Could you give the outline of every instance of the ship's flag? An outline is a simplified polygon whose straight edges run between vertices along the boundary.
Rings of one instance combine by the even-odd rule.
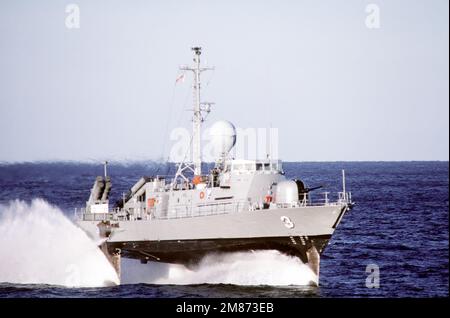
[[[183,73],[178,76],[177,77],[175,82],[176,84],[180,82],[184,83],[185,75],[185,73]]]

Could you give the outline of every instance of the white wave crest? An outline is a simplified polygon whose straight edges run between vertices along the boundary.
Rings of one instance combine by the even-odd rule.
[[[4,282],[20,284],[41,284],[60,285],[70,287],[94,287],[118,284],[119,280],[113,268],[95,243],[80,229],[65,216],[61,210],[40,199],[35,199],[30,204],[16,200],[7,205],[0,205],[0,282]]]
[[[273,250],[265,251],[244,252],[212,255],[206,256],[196,268],[189,269],[181,265],[157,263],[140,264],[138,261],[122,259],[122,283],[178,284],[182,285],[207,283],[212,284],[259,285],[285,286],[292,285],[302,286],[307,285],[317,284],[317,277],[309,267],[303,263],[298,258],[285,255]]]

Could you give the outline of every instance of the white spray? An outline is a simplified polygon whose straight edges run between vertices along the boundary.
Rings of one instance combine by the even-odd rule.
[[[188,269],[181,265],[157,263],[140,264],[138,261],[122,259],[122,284],[141,282],[157,284],[179,284],[183,285],[208,283],[213,284],[258,285],[284,286],[291,285],[309,285],[317,283],[317,277],[308,266],[302,263],[298,258],[290,257],[273,250],[268,251],[260,251],[224,254],[212,255],[206,256],[196,268]]]
[[[57,208],[40,199],[35,199],[29,204],[18,200],[6,205],[0,205],[0,282],[5,282],[21,284],[44,284],[59,285],[71,287],[93,287],[113,285],[119,283],[116,273],[104,255],[93,241],[80,229],[75,225]]]

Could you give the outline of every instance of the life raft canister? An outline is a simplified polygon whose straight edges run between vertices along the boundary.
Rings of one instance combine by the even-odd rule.
[[[199,195],[200,199],[204,199],[205,195],[205,194],[202,190]]]
[[[272,197],[271,195],[266,195],[265,198],[265,203],[271,203],[273,198]]]

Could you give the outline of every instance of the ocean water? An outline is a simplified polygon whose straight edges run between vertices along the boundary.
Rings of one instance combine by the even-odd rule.
[[[356,205],[343,219],[321,258],[320,287],[307,286],[314,278],[308,268],[296,260],[273,251],[246,253],[207,257],[198,268],[189,270],[177,265],[153,264],[142,265],[133,261],[123,261],[123,285],[115,285],[117,278],[107,262],[96,246],[99,242],[90,241],[71,221],[75,207],[82,207],[87,199],[95,176],[104,173],[101,163],[36,163],[0,164],[0,297],[275,297],[426,297],[449,296],[448,246],[449,234],[449,162],[335,162],[331,163],[284,163],[284,169],[288,178],[302,178],[308,186],[324,185],[332,194],[341,189],[341,168],[346,170],[347,190],[351,192]],[[113,199],[118,199],[142,175],[171,174],[175,168],[152,163],[131,163],[127,164],[111,164],[108,169],[113,181]],[[366,287],[367,266],[379,269],[379,288]],[[318,196],[322,189],[313,194]]]

